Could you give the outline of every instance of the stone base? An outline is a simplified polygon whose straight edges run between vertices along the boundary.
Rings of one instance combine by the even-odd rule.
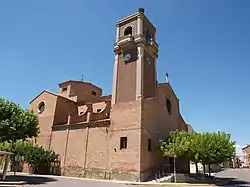
[[[149,170],[147,171],[141,172],[140,175],[140,182],[144,182],[150,179],[148,178],[151,177],[152,178],[154,174],[154,172],[153,171],[155,170]]]
[[[114,171],[110,171],[102,169],[90,168],[92,169],[84,169],[83,167],[77,166],[68,166],[65,168],[65,172],[64,174],[65,176],[89,178],[101,179],[112,180],[117,180],[136,181],[140,181],[140,178],[144,175],[137,172],[126,172]]]
[[[83,168],[79,166],[66,166],[64,170],[63,172],[62,170],[62,174],[66,176],[77,177],[85,177],[85,172]]]
[[[108,170],[98,169],[93,168],[91,169],[84,169],[83,167],[77,166],[67,166],[65,169],[65,176],[78,177],[88,178],[103,179],[110,179],[110,172],[106,171]]]
[[[200,174],[196,175],[198,174],[176,174],[177,182],[180,183],[211,183],[211,180],[213,180],[213,177],[210,177],[206,175]]]
[[[112,171],[111,175],[111,179],[119,180],[128,181],[140,181],[140,173],[138,172],[118,172]]]

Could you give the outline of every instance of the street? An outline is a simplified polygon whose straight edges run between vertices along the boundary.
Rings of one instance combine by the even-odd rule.
[[[225,179],[225,181],[228,181],[229,186],[250,186],[250,169],[229,169],[222,171],[216,174],[215,173],[215,177],[217,177]]]
[[[60,178],[59,178],[55,178],[56,180],[57,181],[47,182],[44,184],[40,184],[39,187],[81,187],[85,186],[104,187],[127,187],[127,185],[123,184],[117,184],[109,182],[92,181],[79,179]],[[38,186],[36,185],[23,185],[26,186]]]
[[[117,183],[113,181],[97,181],[92,179],[74,178],[70,178],[58,176],[41,176],[35,175],[37,176],[18,175],[18,180],[23,181],[27,181],[25,182],[29,183],[23,186],[28,187],[70,187],[68,186],[75,187],[89,186],[100,187],[131,187],[136,185],[134,185],[130,185],[119,183]],[[227,184],[219,185],[220,186],[250,186],[250,169],[228,169],[215,174],[215,177],[222,178],[223,178],[226,183],[227,181]],[[141,185],[137,185],[138,186],[142,187],[147,186],[149,187],[160,186],[156,184],[157,185],[139,184]],[[178,185],[160,185],[163,186],[180,186]],[[183,185],[181,186],[185,186],[187,185]],[[192,186],[196,186],[198,185],[194,185]]]

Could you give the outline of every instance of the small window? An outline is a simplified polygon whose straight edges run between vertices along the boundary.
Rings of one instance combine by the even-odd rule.
[[[94,91],[92,91],[92,95],[96,96],[96,92]]]
[[[63,87],[62,89],[62,93],[63,92],[67,91],[67,87]]]
[[[128,35],[132,35],[132,28],[133,27],[129,26],[124,30],[124,36]]]
[[[97,113],[101,112],[102,109],[97,109]]]
[[[152,150],[152,142],[150,138],[148,140],[148,151],[151,152]]]
[[[120,140],[120,149],[127,149],[127,137],[121,137]]]
[[[166,97],[166,105],[168,113],[171,114],[171,103],[170,99]]]

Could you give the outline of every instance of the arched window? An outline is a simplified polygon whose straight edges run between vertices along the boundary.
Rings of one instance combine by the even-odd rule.
[[[169,114],[171,114],[171,102],[169,98],[167,96],[166,99],[166,107]]]
[[[129,26],[124,30],[124,36],[128,35],[132,35],[132,28],[133,27]]]

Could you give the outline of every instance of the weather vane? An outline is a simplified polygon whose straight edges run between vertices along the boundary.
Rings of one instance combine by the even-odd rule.
[[[169,75],[167,71],[165,74],[165,76],[166,82],[169,83]]]

